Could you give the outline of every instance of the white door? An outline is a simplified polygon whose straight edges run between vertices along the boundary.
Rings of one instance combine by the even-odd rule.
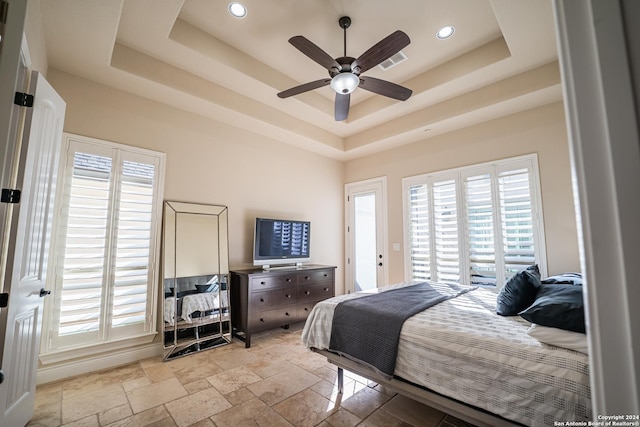
[[[386,177],[382,177],[364,181],[346,184],[345,188],[346,200],[346,264],[347,268],[346,287],[347,292],[355,292],[374,289],[387,284],[386,253]]]
[[[5,379],[0,385],[0,426],[23,426],[31,419],[34,410],[36,375],[42,319],[43,298],[46,294],[45,286],[57,172],[61,146],[64,117],[66,104],[42,76],[35,72],[31,76],[31,91],[34,95],[34,105],[27,110],[19,162],[17,188],[21,189],[21,199],[12,219],[5,288],[9,295],[8,307],[0,312],[0,323],[5,329],[2,359],[2,369]]]

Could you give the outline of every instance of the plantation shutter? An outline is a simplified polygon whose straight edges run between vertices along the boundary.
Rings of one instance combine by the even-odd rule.
[[[100,324],[100,310],[103,300],[102,290],[105,284],[105,272],[107,261],[107,239],[109,224],[110,195],[112,158],[80,152],[76,152],[72,159],[72,171],[70,184],[66,187],[64,207],[67,219],[65,248],[61,289],[62,290],[59,321],[58,335],[62,336],[71,334],[97,332]]]
[[[540,194],[537,182],[537,163],[535,154],[516,158],[412,177],[403,178],[406,251],[406,279],[429,279],[446,282],[499,287],[516,272],[537,263],[544,274],[546,269],[544,251],[543,221],[540,213]]]
[[[144,322],[146,318],[147,296],[149,280],[150,243],[153,207],[153,195],[155,171],[154,165],[130,161],[123,161],[121,186],[119,194],[119,205],[117,211],[118,220],[115,256],[114,293],[111,325],[115,327],[119,327]]]
[[[61,267],[55,281],[54,306],[50,313],[48,340],[45,351],[96,344],[140,336],[149,333],[155,324],[153,315],[157,285],[153,267],[156,256],[159,207],[159,169],[162,161],[159,153],[147,154],[135,149],[129,150],[113,143],[73,140],[69,142],[60,216],[60,229],[56,252]]]
[[[496,285],[496,253],[494,229],[494,204],[491,181],[491,175],[487,174],[467,177],[465,181],[465,191],[468,258],[470,275],[470,285]]]
[[[430,235],[429,192],[427,184],[422,184],[409,187],[409,210],[410,212],[409,225],[410,244],[409,253],[411,269],[411,279],[422,280],[427,280],[431,278],[431,242]]]
[[[433,183],[433,200],[434,230],[435,243],[436,251],[435,256],[437,280],[443,282],[459,282],[460,274],[459,238],[456,190],[456,182],[454,179]]]
[[[522,169],[502,171],[498,175],[500,198],[500,210],[503,239],[502,243],[504,252],[504,266],[506,277],[510,277],[515,273],[535,263],[536,259],[534,240],[534,223],[530,179],[530,173],[527,167]]]

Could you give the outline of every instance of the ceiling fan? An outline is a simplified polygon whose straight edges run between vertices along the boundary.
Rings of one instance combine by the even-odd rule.
[[[350,94],[358,87],[388,97],[403,101],[407,100],[412,94],[411,90],[391,82],[371,77],[360,76],[365,72],[391,57],[410,44],[410,40],[406,33],[399,30],[391,34],[377,43],[357,58],[346,56],[346,30],[351,24],[351,20],[348,16],[344,16],[339,19],[339,25],[344,31],[344,56],[335,59],[305,37],[299,35],[288,39],[291,44],[314,61],[327,69],[331,78],[317,80],[288,89],[277,94],[281,98],[285,98],[329,85],[336,91],[335,102],[335,121],[341,121],[347,119],[350,103]]]

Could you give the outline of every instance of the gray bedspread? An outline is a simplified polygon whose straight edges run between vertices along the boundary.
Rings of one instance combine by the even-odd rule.
[[[351,359],[368,365],[387,377],[391,377],[394,373],[400,332],[406,319],[434,305],[472,290],[474,287],[452,285],[453,293],[441,293],[426,282],[341,302],[336,306],[333,317],[329,349]]]

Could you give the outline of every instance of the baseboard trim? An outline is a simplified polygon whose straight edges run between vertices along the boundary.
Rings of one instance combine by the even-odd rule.
[[[109,352],[109,353],[78,360],[59,363],[52,366],[40,367],[37,371],[37,384],[39,385],[72,377],[91,372],[103,370],[135,362],[143,359],[155,357],[161,357],[163,353],[163,345],[155,343],[132,348]]]

